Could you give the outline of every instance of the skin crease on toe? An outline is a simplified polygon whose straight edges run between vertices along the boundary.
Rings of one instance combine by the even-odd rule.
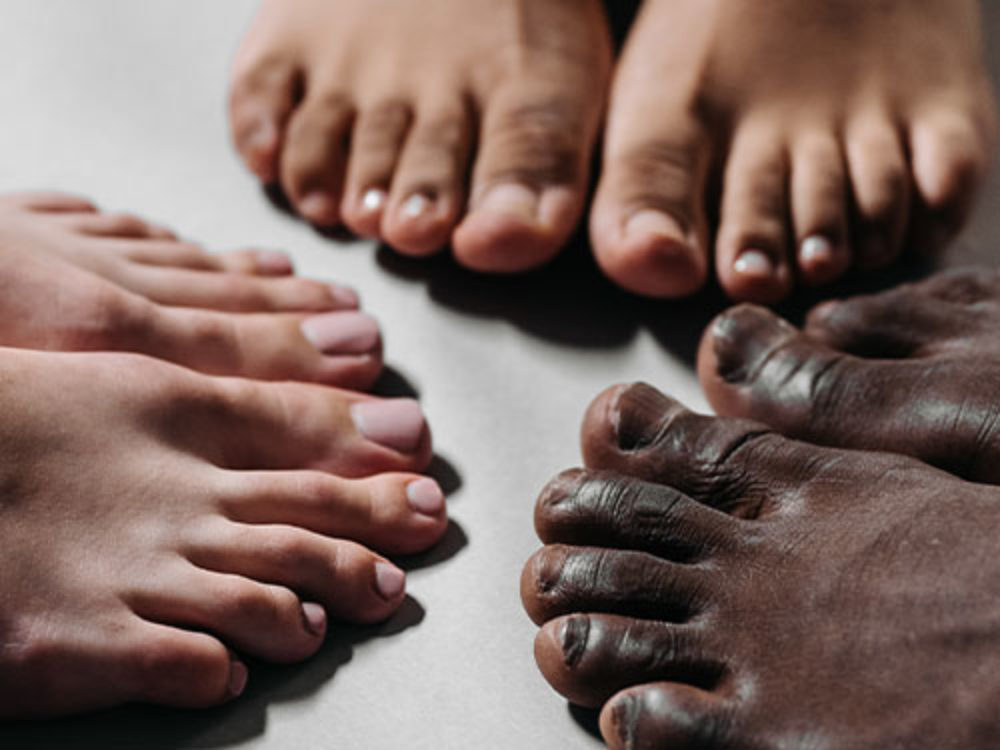
[[[895,452],[914,456],[970,480],[1000,483],[1000,438],[995,423],[1000,390],[992,386],[1000,377],[1000,351],[995,332],[1000,319],[1000,274],[990,269],[960,269],[874,295],[823,304],[812,312],[802,332],[760,307],[740,306],[723,314],[708,328],[700,347],[698,370],[706,395],[718,414],[758,419],[789,436],[827,445]]]
[[[833,281],[851,268],[878,269],[890,264],[905,248],[920,253],[938,252],[965,221],[978,185],[987,172],[995,149],[996,113],[984,62],[977,0],[846,0],[834,3],[821,0],[646,0],[629,36],[613,82],[604,146],[603,169],[590,218],[591,237],[598,263],[609,277],[632,292],[655,297],[685,297],[703,285],[712,266],[725,292],[734,300],[770,304],[786,296],[795,284],[818,285]]]
[[[1000,692],[1000,578],[994,542],[1000,523],[1000,489],[968,483],[904,456],[818,447],[785,439],[755,422],[696,415],[646,385],[610,388],[592,406],[583,425],[586,469],[563,473],[540,495],[535,524],[545,546],[527,563],[521,583],[523,604],[540,629],[534,653],[548,682],[572,701],[601,708],[601,730],[610,747],[708,750],[822,748],[935,750],[944,746],[986,750],[1000,743],[1000,722],[995,709]]]
[[[428,256],[450,244],[459,263],[478,271],[502,273],[526,270],[548,261],[561,249],[579,223],[612,62],[610,33],[601,0],[424,0],[419,3],[376,0],[265,0],[235,60],[230,100],[232,140],[248,167],[263,181],[279,183],[300,216],[316,225],[343,224],[360,235],[376,237],[408,256]]]
[[[421,552],[439,540],[447,525],[443,493],[434,481],[417,474],[430,460],[429,436],[412,404],[353,398],[329,388],[213,378],[149,358],[123,354],[62,354],[0,349],[4,427],[0,435],[0,479],[6,489],[0,515],[2,610],[0,614],[0,718],[47,716],[93,710],[134,701],[181,707],[208,707],[234,699],[251,679],[243,657],[290,663],[309,657],[322,645],[329,619],[371,624],[389,617],[404,600],[405,574],[380,554]],[[354,423],[350,406],[382,404],[378,427],[365,436]]]

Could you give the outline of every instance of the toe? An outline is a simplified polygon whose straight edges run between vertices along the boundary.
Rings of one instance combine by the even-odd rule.
[[[296,626],[283,628],[297,646],[307,651],[315,643],[309,638],[302,640],[298,631],[304,631],[307,636],[322,639],[326,629],[326,613],[337,619],[359,623],[371,623],[383,620],[399,607],[405,595],[405,574],[395,566],[357,543],[331,538],[290,526],[233,524],[227,522],[210,529],[204,528],[198,542],[190,545],[187,554],[189,560],[200,568],[234,576],[230,580],[250,580],[265,583],[268,595],[293,590],[320,605],[287,601],[290,612],[287,616]],[[252,606],[265,607],[248,593]],[[308,653],[292,650],[293,659]],[[283,612],[276,620],[284,625],[286,617]],[[287,596],[277,604],[284,610]]]
[[[381,225],[382,238],[393,247],[404,254],[419,256],[435,253],[447,244],[465,201],[465,181],[474,135],[472,121],[468,108],[462,101],[430,96],[422,100],[396,168]]]
[[[571,88],[553,88],[545,84],[517,79],[495,93],[485,112],[479,154],[474,168],[470,212],[456,231],[453,242],[455,254],[460,263],[475,270],[500,273],[520,271],[546,263],[565,245],[580,219],[599,111],[590,97],[582,97]]]
[[[699,613],[707,604],[704,598],[708,573],[694,566],[677,564],[647,553],[599,548],[550,545],[537,552],[526,564],[521,579],[522,602],[530,617],[538,624],[573,612],[602,612],[675,622],[683,622]]]
[[[59,215],[56,220],[67,228],[80,234],[101,237],[110,237],[140,239],[177,240],[174,232],[166,228],[152,223],[135,215],[91,212],[68,212]]]
[[[733,519],[692,500],[673,488],[639,481],[615,474],[575,470],[561,474],[543,490],[535,509],[535,527],[543,543],[599,546],[647,552],[678,561],[692,562],[726,546],[733,533]]]
[[[621,689],[634,685],[662,680],[710,682],[722,671],[719,667],[706,660],[699,632],[695,627],[612,615],[574,614],[549,621],[543,626],[535,640],[535,658],[544,676],[555,689],[573,703],[590,707],[599,707]]]
[[[6,194],[0,197],[0,205],[9,208],[44,213],[78,213],[97,212],[98,208],[93,202],[76,195],[52,191],[39,191],[37,192],[13,193]]]
[[[716,245],[716,261],[719,280],[726,292],[734,299],[764,303],[775,303],[788,293],[792,284],[792,275],[788,257],[789,234],[788,223],[788,158],[781,128],[775,116],[748,118],[736,133],[725,170],[720,223]]]
[[[670,748],[674,750],[713,750],[730,746],[731,709],[715,694],[687,685],[672,683],[655,683],[626,689],[611,699],[602,709],[600,719],[601,734],[613,750],[654,750],[658,748]]]
[[[317,81],[290,120],[280,164],[281,183],[290,202],[304,219],[318,226],[329,227],[337,225],[341,219],[340,212],[348,153],[348,144],[355,114],[354,104],[350,96],[333,85]]]
[[[869,269],[885,266],[900,254],[910,209],[912,188],[907,159],[898,129],[888,114],[875,110],[860,114],[848,123],[846,133],[846,150],[854,203],[853,234],[855,256],[860,267]]]
[[[391,183],[412,119],[410,105],[402,99],[389,99],[362,108],[354,127],[341,215],[349,228],[360,236],[378,237]]]
[[[844,273],[851,261],[848,239],[846,203],[847,193],[844,158],[834,133],[810,128],[793,142],[791,157],[791,207],[796,236],[797,264],[801,278],[808,284],[821,284],[831,281]]]
[[[358,480],[350,480],[317,472],[266,473],[233,473],[225,506],[228,517],[235,521],[252,524],[281,524],[302,528],[330,537],[349,539],[387,554],[411,554],[423,551],[439,540],[448,525],[444,493],[433,479],[409,474],[384,474]]]

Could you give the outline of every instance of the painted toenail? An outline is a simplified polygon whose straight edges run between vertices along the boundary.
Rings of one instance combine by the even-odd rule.
[[[289,256],[285,253],[280,251],[266,250],[256,250],[253,257],[256,268],[259,272],[274,274],[285,274],[294,272],[293,265]]]
[[[241,662],[234,660],[231,661],[228,689],[230,696],[235,697],[242,694],[246,686],[248,679],[248,671],[246,666]]]
[[[351,414],[358,431],[366,438],[387,448],[406,454],[412,453],[418,449],[426,427],[425,417],[418,403],[412,399],[401,398],[358,402],[351,407]]]
[[[585,652],[589,638],[590,626],[590,618],[584,615],[569,616],[562,624],[561,633],[561,647],[565,665],[571,668],[577,664]]]
[[[750,276],[760,278],[768,278],[774,274],[775,268],[771,258],[765,253],[759,250],[753,249],[747,249],[742,252],[735,262],[733,267],[736,272],[742,275]]]
[[[363,313],[348,311],[338,311],[310,317],[303,321],[300,326],[304,336],[321,352],[328,355],[349,354],[363,354],[371,352],[379,345],[379,328],[377,322],[371,317]]]
[[[326,628],[327,618],[324,608],[319,604],[311,602],[304,602],[301,607],[303,616],[303,624],[306,630],[311,634],[316,636],[320,636],[324,634]]]
[[[808,237],[802,241],[800,249],[800,261],[804,266],[819,267],[830,265],[834,258],[835,248],[832,242],[826,237],[819,235],[814,235]]]
[[[538,223],[538,212],[539,198],[537,192],[525,185],[512,183],[498,185],[489,189],[480,202],[476,210],[499,217],[513,217],[532,224]]]
[[[402,594],[405,588],[405,574],[399,569],[387,562],[377,562],[375,565],[375,571],[376,587],[380,595],[387,600],[394,600]]]
[[[433,201],[428,196],[418,193],[409,197],[403,204],[401,211],[403,217],[410,220],[421,218],[430,212]]]
[[[384,190],[377,188],[371,188],[364,193],[362,199],[362,207],[365,213],[376,213],[382,209],[387,199],[387,194]]]
[[[328,286],[332,300],[337,306],[345,308],[357,308],[361,302],[358,294],[353,288],[335,283],[329,283]]]
[[[436,517],[442,512],[445,506],[445,497],[437,482],[429,478],[422,478],[409,483],[406,488],[406,494],[411,506],[416,512],[426,515]]]
[[[298,212],[308,221],[319,224],[324,224],[336,222],[338,213],[336,202],[328,194],[315,192],[308,194],[298,202]]]

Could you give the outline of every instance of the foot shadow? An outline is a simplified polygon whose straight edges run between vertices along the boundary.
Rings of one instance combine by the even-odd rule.
[[[598,740],[603,741],[599,725],[599,709],[586,708],[572,703],[567,703],[567,708],[572,720],[588,734]]]

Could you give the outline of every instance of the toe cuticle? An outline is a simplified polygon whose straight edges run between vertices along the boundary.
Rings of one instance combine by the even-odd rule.
[[[364,313],[348,311],[338,311],[309,317],[302,321],[300,327],[304,336],[317,350],[326,355],[356,355],[370,353],[377,348],[380,338],[378,323],[372,318]]]
[[[438,483],[432,479],[424,477],[410,482],[406,487],[406,495],[410,506],[416,513],[437,518],[442,513],[445,507],[445,496]]]
[[[325,609],[319,604],[312,602],[304,602],[301,607],[303,618],[303,625],[307,632],[314,636],[321,636],[325,633],[327,621]]]
[[[375,584],[376,590],[381,597],[388,601],[394,601],[405,591],[405,574],[398,568],[386,562],[376,562],[375,567]]]
[[[351,408],[352,420],[361,435],[379,445],[404,454],[412,454],[419,448],[426,426],[426,420],[418,403],[412,399],[401,398],[357,402]]]
[[[237,660],[233,659],[230,663],[230,671],[228,685],[228,689],[230,697],[236,697],[240,695],[244,692],[248,679],[248,670],[245,664]]]

